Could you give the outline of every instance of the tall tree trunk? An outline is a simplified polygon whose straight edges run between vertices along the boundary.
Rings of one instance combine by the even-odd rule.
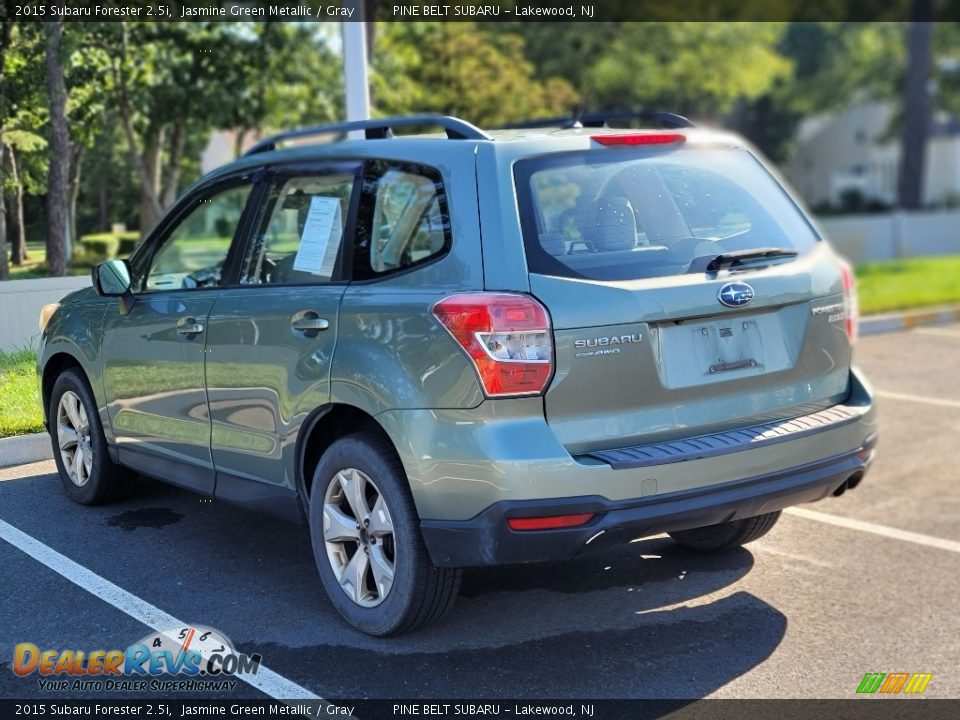
[[[73,150],[70,173],[68,198],[69,196],[68,213],[68,218],[69,240],[75,248],[79,242],[76,213],[82,172],[82,165],[85,154],[85,147],[82,145],[76,145]]]
[[[6,118],[7,108],[5,62],[6,54],[10,41],[13,23],[9,20],[10,14],[10,8],[8,3],[4,8],[4,21],[0,26],[0,150],[3,144],[2,131],[3,122]],[[6,210],[2,191],[0,191],[0,280],[8,280],[9,274],[7,243]],[[0,152],[0,188],[2,188],[4,177],[4,153]]]
[[[0,191],[0,281],[9,279],[9,271],[7,245],[7,225],[6,204],[4,194]],[[0,152],[0,184],[2,184],[4,176],[5,153]],[[3,90],[0,90],[0,105],[3,101]]]
[[[174,125],[171,137],[167,164],[163,177],[161,201],[164,209],[169,208],[176,200],[181,172],[182,161],[186,140],[186,129],[183,121],[177,121]]]
[[[374,54],[374,46],[376,38],[376,19],[379,6],[379,0],[363,0],[363,14],[361,19],[365,22],[366,37],[367,43],[367,57],[368,63],[372,63]]]
[[[109,171],[106,170],[101,173],[100,184],[98,192],[98,208],[99,212],[98,223],[98,232],[106,232],[110,230],[110,182]]]
[[[70,144],[68,132],[66,108],[67,95],[60,55],[64,21],[45,22],[44,29],[46,36],[46,69],[50,118],[50,152],[47,197],[47,220],[46,257],[51,275],[59,277],[66,274],[66,252],[68,209],[68,182],[70,155]]]
[[[901,159],[898,183],[899,206],[905,209],[920,209],[924,199],[925,158],[929,135],[930,113],[928,86],[930,73],[933,0],[913,0],[911,13],[912,19],[909,30],[908,64],[903,98],[904,106],[904,121],[901,144]]]
[[[163,139],[163,128],[152,128],[147,131],[141,163],[146,179],[141,183],[140,202],[140,228],[141,236],[148,234],[158,222],[162,212],[158,190],[160,183],[160,156]]]
[[[11,146],[7,146],[10,159],[10,169],[13,192],[11,199],[10,218],[9,224],[11,231],[11,262],[18,267],[28,259],[25,232],[23,202],[23,185],[20,177],[19,164],[15,149]]]

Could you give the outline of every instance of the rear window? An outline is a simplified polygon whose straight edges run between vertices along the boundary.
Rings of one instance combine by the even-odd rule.
[[[665,150],[605,149],[543,156],[519,162],[515,169],[529,272],[595,280],[630,280],[686,273],[696,258],[738,250],[770,247],[785,248],[803,255],[819,240],[803,215],[765,168],[747,151],[730,148],[689,148]]]

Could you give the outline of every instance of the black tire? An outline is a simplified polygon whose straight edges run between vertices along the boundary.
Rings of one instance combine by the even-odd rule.
[[[85,505],[95,505],[104,503],[124,495],[129,488],[130,479],[128,473],[111,459],[94,397],[84,374],[79,369],[71,368],[64,371],[57,377],[52,390],[48,409],[49,429],[54,457],[62,484],[68,496],[75,502]],[[69,392],[78,398],[87,419],[88,437],[83,449],[92,451],[92,461],[81,486],[71,480],[71,472],[66,466],[58,438],[58,416],[61,400]]]
[[[774,527],[781,514],[781,510],[762,515],[704,527],[673,532],[669,533],[673,540],[684,546],[701,551],[720,551],[735,548],[758,539],[768,533]]]
[[[356,629],[373,636],[399,635],[438,620],[452,607],[458,592],[462,574],[460,569],[435,567],[431,562],[420,533],[418,516],[409,489],[406,475],[393,447],[388,440],[373,432],[357,432],[338,439],[324,453],[315,471],[310,495],[309,512],[311,540],[318,571],[326,593],[341,616]],[[394,572],[391,586],[375,606],[366,607],[356,602],[340,584],[328,553],[324,533],[324,507],[328,492],[340,471],[356,469],[375,485],[373,489],[386,504],[392,524],[392,536],[388,541],[393,549]],[[356,552],[366,551],[358,541]]]

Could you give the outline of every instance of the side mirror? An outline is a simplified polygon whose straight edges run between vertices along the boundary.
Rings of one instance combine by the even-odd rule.
[[[133,305],[134,296],[131,290],[131,284],[129,268],[126,260],[118,260],[114,259],[98,264],[92,269],[92,282],[97,293],[102,296],[120,298],[119,306],[121,314],[127,314]]]

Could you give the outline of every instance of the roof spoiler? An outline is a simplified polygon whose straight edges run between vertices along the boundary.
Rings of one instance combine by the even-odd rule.
[[[567,116],[544,119],[532,119],[504,125],[499,129],[531,129],[555,127],[562,129],[579,128],[577,127],[596,128],[610,127],[611,121],[638,120],[645,123],[657,124],[661,129],[677,129],[695,127],[694,123],[685,117],[671,112],[647,110],[637,111],[602,111],[586,113],[579,113],[572,116]]]

